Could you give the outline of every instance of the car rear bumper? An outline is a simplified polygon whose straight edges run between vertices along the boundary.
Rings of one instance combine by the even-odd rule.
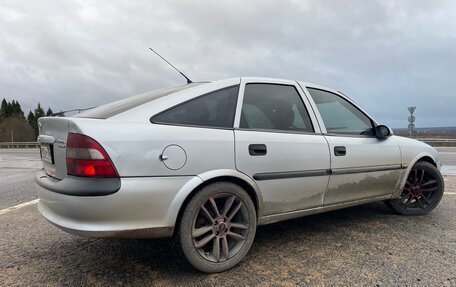
[[[63,230],[76,235],[91,237],[140,238],[168,237],[172,235],[175,223],[180,207],[185,199],[184,195],[189,193],[186,189],[193,188],[203,181],[197,176],[159,177],[121,178],[121,188],[116,192],[108,195],[98,196],[78,196],[59,193],[47,187],[53,182],[59,184],[56,180],[38,174],[35,178],[37,193],[40,199],[38,206],[39,212],[49,221]],[[89,193],[91,189],[87,189],[87,185],[82,184],[78,186],[85,188],[84,192]],[[78,180],[85,181],[84,177]],[[42,181],[48,181],[45,185]]]
[[[59,180],[50,176],[48,176],[44,170],[39,170],[35,176],[35,182],[43,188],[61,194],[79,196],[100,196],[113,194],[119,190],[121,186],[121,182],[120,178],[84,178],[73,176],[66,176],[63,180]]]

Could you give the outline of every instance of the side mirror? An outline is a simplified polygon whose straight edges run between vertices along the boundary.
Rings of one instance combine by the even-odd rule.
[[[392,135],[392,132],[387,126],[383,125],[379,125],[375,127],[375,136],[379,139],[383,139],[387,138],[387,137]]]

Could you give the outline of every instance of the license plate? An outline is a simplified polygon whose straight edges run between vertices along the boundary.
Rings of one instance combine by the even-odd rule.
[[[44,161],[52,164],[53,163],[52,159],[52,155],[50,146],[48,145],[41,145],[40,148],[41,153],[41,157],[42,161]]]

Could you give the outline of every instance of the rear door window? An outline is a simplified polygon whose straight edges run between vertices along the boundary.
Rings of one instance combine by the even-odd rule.
[[[245,89],[240,124],[240,128],[251,129],[282,130],[291,131],[314,132],[310,117],[298,92],[294,86],[287,85],[255,83],[253,84],[246,84]]]
[[[154,123],[180,125],[226,128],[232,128],[233,126],[236,107],[239,89],[239,86],[234,86],[215,91],[201,96],[171,108],[155,116],[150,120]]]

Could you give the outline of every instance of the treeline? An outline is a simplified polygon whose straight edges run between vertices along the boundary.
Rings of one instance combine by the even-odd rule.
[[[37,122],[40,117],[53,115],[53,112],[49,107],[46,113],[39,103],[32,113],[31,110],[26,118],[19,102],[14,100],[9,102],[3,99],[1,103],[0,112],[0,142],[12,142],[10,141],[19,142],[36,141],[38,134],[38,124]]]

